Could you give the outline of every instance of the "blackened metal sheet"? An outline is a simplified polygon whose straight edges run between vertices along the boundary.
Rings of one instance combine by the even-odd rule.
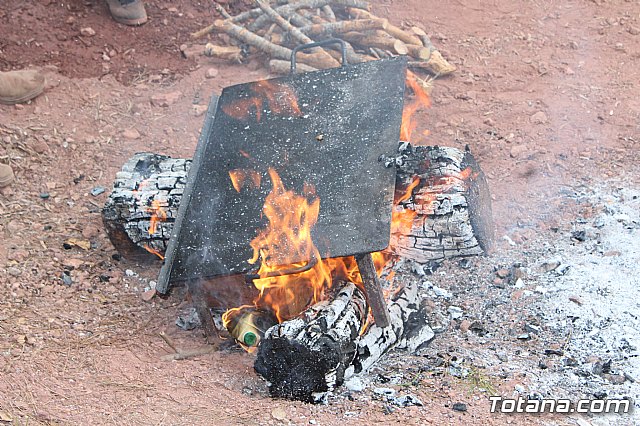
[[[192,167],[187,188],[189,196],[181,202],[176,234],[172,237],[158,287],[163,294],[171,282],[250,272],[257,268],[246,261],[253,255],[249,242],[267,225],[261,209],[272,186],[268,174],[269,167],[277,170],[286,188],[302,193],[304,183],[313,184],[320,199],[319,219],[312,231],[313,240],[323,257],[337,257],[382,250],[388,246],[395,177],[395,168],[385,168],[378,158],[395,152],[399,138],[403,103],[406,58],[400,57],[228,87],[222,91],[211,125],[205,125]],[[228,173],[232,170],[254,171],[262,177],[260,186],[245,185],[239,193],[234,188]]]

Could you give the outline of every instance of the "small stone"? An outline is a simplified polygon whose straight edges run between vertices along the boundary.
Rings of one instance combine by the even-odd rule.
[[[97,186],[93,188],[92,189],[90,192],[91,195],[95,197],[105,192],[105,188],[101,186]]]
[[[582,306],[584,302],[583,301],[580,297],[576,296],[570,296],[569,299],[571,302],[575,303],[580,306]]]
[[[162,94],[155,94],[151,96],[151,105],[159,107],[168,107],[173,104],[177,101],[182,97],[182,92],[178,91],[171,92]]]
[[[95,30],[90,27],[83,27],[85,28],[81,28],[80,31],[81,35],[88,37],[91,37],[96,35],[96,34]]]
[[[155,287],[142,293],[141,297],[143,301],[148,302],[149,302],[155,297],[156,293]]]
[[[626,380],[626,379],[625,375],[619,374],[604,374],[603,377],[611,383],[614,384],[618,385],[623,384]]]
[[[396,393],[397,392],[393,389],[384,387],[378,387],[373,390],[374,394],[379,395],[390,397],[394,397]]]
[[[48,151],[49,150],[49,146],[43,141],[36,141],[32,146],[33,150],[37,153],[42,154]]]
[[[467,405],[463,403],[454,403],[452,409],[453,407],[453,410],[461,412],[466,412],[467,410]]]
[[[208,109],[208,106],[206,105],[193,105],[191,111],[192,115],[196,117],[203,115]]]
[[[447,310],[452,320],[453,319],[458,319],[462,317],[463,313],[463,309],[459,307],[455,306],[450,306]]]
[[[359,377],[352,377],[344,383],[345,387],[350,390],[356,392],[361,392],[365,389],[365,385]]]
[[[564,70],[565,74],[570,75],[574,75],[575,73],[575,71],[571,68],[567,66]]]
[[[61,277],[63,284],[67,286],[71,286],[73,284],[73,280],[71,276],[67,273],[66,272],[62,274]]]
[[[471,322],[470,321],[465,319],[460,324],[460,331],[464,333],[467,333],[471,326]]]
[[[502,268],[496,271],[496,276],[502,279],[504,279],[508,277],[509,275],[509,270],[504,268]]]
[[[528,333],[524,333],[517,336],[517,339],[522,340],[529,340],[530,338],[530,334]]]
[[[514,145],[510,150],[510,156],[513,158],[518,158],[520,157],[530,149],[525,145]]]
[[[283,421],[283,420],[287,419],[287,414],[285,410],[283,408],[277,407],[272,410],[271,414],[274,419]]]
[[[539,267],[540,270],[547,273],[555,270],[560,266],[561,262],[561,260],[557,258],[553,258],[555,259],[550,259],[543,262]]]
[[[137,275],[134,271],[130,269],[126,269],[125,271],[125,275],[128,277],[132,277],[136,275]]]
[[[48,199],[50,198],[50,194],[46,192],[43,192],[39,194],[39,197],[44,200]]]
[[[15,277],[19,277],[22,273],[22,271],[18,268],[14,267],[11,267],[7,268],[7,273],[12,276]]]
[[[571,239],[579,242],[583,242],[587,240],[587,236],[585,231],[583,230],[579,231],[576,231],[572,232],[571,237]]]
[[[632,35],[636,35],[640,34],[640,29],[639,29],[636,27],[631,26],[628,28],[628,32]]]
[[[70,16],[65,20],[66,24],[70,25],[76,22],[76,18],[74,16]]]
[[[137,129],[133,128],[131,129],[127,129],[122,132],[122,136],[126,139],[133,140],[139,139],[141,136]]]
[[[205,77],[208,79],[214,78],[218,76],[219,72],[220,71],[216,68],[208,68],[205,73]]]
[[[518,289],[520,289],[524,287],[525,286],[524,281],[520,278],[518,278],[515,282],[514,287]]]
[[[547,123],[548,119],[547,115],[544,112],[540,111],[530,116],[530,121],[534,124],[543,124]]]
[[[84,262],[80,259],[74,258],[69,258],[62,261],[63,265],[65,268],[74,269],[79,269],[81,265],[82,266]]]

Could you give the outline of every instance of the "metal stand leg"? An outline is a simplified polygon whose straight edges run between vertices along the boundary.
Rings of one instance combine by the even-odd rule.
[[[355,258],[363,281],[367,299],[373,315],[376,325],[383,328],[390,324],[390,318],[387,305],[385,301],[379,279],[377,275],[371,253],[356,255]]]

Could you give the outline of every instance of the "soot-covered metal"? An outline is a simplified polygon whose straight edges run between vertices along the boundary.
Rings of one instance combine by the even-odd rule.
[[[253,254],[249,242],[267,225],[261,209],[272,186],[267,170],[275,168],[286,188],[302,194],[304,183],[313,185],[320,200],[320,209],[317,223],[312,230],[312,237],[322,257],[339,257],[382,250],[388,246],[395,175],[395,168],[385,168],[378,158],[395,152],[400,131],[405,83],[406,58],[400,57],[245,84],[225,88],[217,103],[214,116],[208,116],[194,160],[185,193],[158,286],[158,291],[165,293],[171,282],[251,272],[258,267],[247,262]],[[260,175],[260,185],[244,185],[238,193],[228,173],[233,169]]]

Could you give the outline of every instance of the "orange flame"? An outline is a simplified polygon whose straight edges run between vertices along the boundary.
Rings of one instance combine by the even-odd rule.
[[[415,74],[410,71],[407,71],[406,85],[410,87],[415,95],[414,99],[405,105],[402,116],[402,121],[400,139],[407,142],[412,142],[411,137],[413,132],[416,128],[417,124],[413,119],[414,114],[423,108],[431,107],[431,102],[429,96],[423,88],[418,83]]]
[[[156,231],[159,222],[164,222],[167,218],[167,213],[162,207],[159,200],[154,199],[152,202],[152,206],[146,210],[152,213],[150,220],[150,225],[148,231],[149,235],[153,235]]]
[[[162,260],[164,260],[164,255],[159,251],[146,244],[143,245],[143,246],[145,250],[157,256]]]
[[[246,120],[250,118],[253,110],[255,111],[256,121],[260,122],[266,101],[269,111],[275,114],[298,117],[302,114],[298,104],[297,96],[292,88],[283,83],[277,83],[264,80],[257,82],[250,86],[255,95],[247,98],[238,99],[222,106],[223,112],[233,118],[240,120]]]
[[[237,169],[229,171],[229,173],[234,189],[239,193],[244,186],[246,181],[252,188],[259,188],[261,183],[261,175],[255,171],[251,170],[246,171],[244,170]]]

